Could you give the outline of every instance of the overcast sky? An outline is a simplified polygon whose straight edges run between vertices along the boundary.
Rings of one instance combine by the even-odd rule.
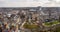
[[[60,7],[60,0],[0,0],[0,7],[35,7],[39,6],[48,7]]]

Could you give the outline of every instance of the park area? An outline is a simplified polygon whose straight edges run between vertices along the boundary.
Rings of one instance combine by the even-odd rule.
[[[47,27],[53,26],[59,24],[60,24],[60,22],[57,20],[53,20],[55,21],[48,22],[44,22],[43,25]]]

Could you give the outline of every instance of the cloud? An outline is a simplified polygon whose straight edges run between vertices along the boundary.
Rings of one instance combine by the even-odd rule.
[[[60,6],[60,0],[0,0],[0,7],[33,7],[34,5],[34,7],[38,6],[49,7],[54,7],[52,6],[56,7],[58,6],[59,8]]]
[[[32,0],[1,0],[3,1],[0,0],[2,3],[1,2],[0,7],[25,7],[37,6],[39,5],[37,1],[32,1],[34,0],[30,1]],[[3,2],[3,6],[2,5]],[[37,5],[36,6],[36,4],[37,4]]]

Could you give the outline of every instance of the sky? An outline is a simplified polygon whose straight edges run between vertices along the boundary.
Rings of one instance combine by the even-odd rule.
[[[60,0],[0,0],[0,7],[35,7],[39,6],[46,7],[60,7]]]

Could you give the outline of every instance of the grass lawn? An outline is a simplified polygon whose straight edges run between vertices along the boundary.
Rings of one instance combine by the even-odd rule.
[[[56,24],[60,24],[60,22],[58,21],[54,21],[51,23]]]
[[[57,21],[47,22],[43,23],[44,26],[51,27],[49,26],[60,24],[60,22],[56,20]]]
[[[35,29],[39,28],[39,26],[34,24],[30,25],[32,24],[29,24],[25,23],[24,26],[24,28],[31,29]]]

